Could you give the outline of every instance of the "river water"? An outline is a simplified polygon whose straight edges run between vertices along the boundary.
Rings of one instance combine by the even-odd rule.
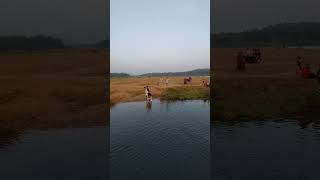
[[[244,179],[249,180],[280,179],[297,180],[320,179],[319,163],[320,159],[320,122],[300,123],[296,120],[281,119],[262,121],[234,122],[212,121],[210,126],[210,103],[203,101],[180,101],[172,102],[155,100],[150,107],[143,102],[136,102],[124,103],[113,106],[110,110],[111,116],[110,127],[100,126],[94,126],[82,128],[69,128],[41,130],[30,130],[21,132],[11,137],[0,137],[0,179],[10,180],[19,179],[47,180],[62,179],[109,179],[113,180],[132,179],[198,179],[233,180]]]
[[[120,104],[111,109],[111,120],[110,125],[111,131],[110,136],[111,150],[110,169],[112,180],[116,180],[137,179],[141,180],[148,179],[158,180],[169,179],[180,179],[189,180],[199,179],[203,180],[210,179],[210,139],[210,107],[209,102],[199,101],[184,101],[170,102],[154,100],[151,107],[147,107],[145,102],[136,102]]]
[[[281,119],[258,122],[227,123],[223,122],[213,122],[211,125],[211,162],[212,164],[211,169],[212,179],[219,180],[236,180],[240,179],[253,180],[268,180],[272,179],[287,180],[297,180],[320,179],[319,163],[320,161],[320,123],[299,124],[297,120],[288,120]]]
[[[0,148],[0,180],[17,180],[21,179],[44,180],[72,180],[70,179],[85,180],[90,179],[105,180],[109,178],[109,161],[108,157],[109,147],[108,128],[103,126],[97,127],[75,128],[67,128],[55,130],[49,130],[45,131],[33,130],[23,132],[15,141]]]

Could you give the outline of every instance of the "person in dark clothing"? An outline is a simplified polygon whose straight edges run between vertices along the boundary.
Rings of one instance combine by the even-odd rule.
[[[301,70],[302,68],[302,62],[298,60],[297,63],[298,69]]]
[[[152,95],[149,90],[148,95],[147,101],[149,102],[152,102]]]
[[[257,57],[255,58],[257,58],[257,62],[260,63],[262,62],[261,52],[260,48],[258,48],[256,49],[257,53],[256,52]]]
[[[237,70],[241,71],[245,71],[245,64],[246,62],[245,57],[242,52],[238,52],[237,59]]]
[[[301,74],[302,67],[302,63],[301,59],[303,59],[299,56],[297,56],[298,61],[297,59],[297,65],[298,69],[296,69],[296,73],[299,74]]]
[[[302,59],[299,55],[297,58],[298,58],[297,63],[299,70],[303,69],[302,68]]]
[[[319,84],[320,82],[320,63],[318,66],[318,70],[316,74]]]

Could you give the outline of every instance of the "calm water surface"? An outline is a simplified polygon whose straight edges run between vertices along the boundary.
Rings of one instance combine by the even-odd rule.
[[[104,180],[108,179],[108,150],[109,148],[108,127],[91,127],[89,128],[69,128],[56,130],[40,131],[27,131],[17,137],[10,143],[5,143],[0,149],[0,180],[20,180],[24,179],[37,180],[78,180],[99,179]]]
[[[69,128],[43,131],[31,130],[14,135],[11,139],[6,137],[0,137],[0,179],[8,180],[15,179],[51,180],[58,179],[66,180],[73,179],[110,179],[114,180],[131,179],[197,179],[201,180],[209,179],[222,180],[236,180],[240,179],[253,180],[285,179],[292,180],[311,180],[320,179],[320,123],[299,124],[296,120],[283,120],[252,122],[228,123],[216,121],[210,124],[209,117],[210,106],[208,102],[201,101],[163,102],[155,100],[151,106],[146,106],[145,102],[137,102],[118,104],[111,109],[111,117],[110,130],[106,127]],[[111,179],[108,175],[110,165]],[[109,141],[111,154],[109,154]]]
[[[212,179],[217,180],[237,180],[241,179],[250,180],[268,180],[272,179],[287,180],[313,180],[320,179],[320,123],[311,123],[303,126],[299,125],[297,121],[280,120],[278,121],[252,122],[248,122],[232,124],[228,124],[220,122],[215,122],[211,124],[211,149],[212,157],[211,161],[212,165],[211,170]]]
[[[112,180],[118,180],[137,179],[141,180],[174,179],[182,179],[186,180],[191,179],[207,180],[210,179],[210,139],[210,106],[208,102],[198,101],[162,102],[154,100],[151,107],[147,107],[145,102],[136,102],[120,104],[111,109],[111,120],[110,125],[111,131],[110,135],[111,149],[111,169],[110,169]]]

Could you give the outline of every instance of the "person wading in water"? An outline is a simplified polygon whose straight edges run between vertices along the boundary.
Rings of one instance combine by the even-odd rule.
[[[150,91],[148,86],[147,86],[143,88],[145,89],[146,100],[148,102],[152,102],[152,95]]]

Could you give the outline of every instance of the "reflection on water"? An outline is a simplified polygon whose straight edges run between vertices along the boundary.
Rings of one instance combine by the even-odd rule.
[[[152,107],[152,102],[146,102],[146,108],[150,111]]]
[[[253,180],[286,179],[290,180],[307,179],[320,179],[319,165],[320,159],[320,124],[314,122],[306,124],[297,121],[281,120],[276,121],[251,122],[235,123],[212,122],[211,126],[211,151],[212,155],[211,164],[211,171],[212,179],[217,180],[227,180],[240,179]]]
[[[210,163],[209,156],[210,151],[209,140],[210,107],[208,102],[198,101],[185,101],[171,102],[155,100],[152,103],[152,109],[144,104],[146,102],[139,102],[125,103],[114,106],[111,110],[111,120],[110,124],[111,132],[110,136],[111,144],[111,180],[144,179],[151,179],[155,180],[160,179],[199,179],[204,180],[210,178],[209,167]]]
[[[8,132],[2,133],[0,135],[0,149],[5,148],[7,146],[13,145],[14,144],[19,141],[20,137],[18,136],[20,136],[20,132],[16,131],[12,131]]]
[[[47,180],[66,179],[75,179],[79,180],[84,179],[108,179],[108,169],[109,137],[108,139],[109,130],[107,127],[101,126],[102,127],[78,128],[68,128],[56,130],[40,131],[28,131],[21,134],[20,133],[19,140],[12,144],[7,144],[0,149],[0,179],[6,180],[17,179]]]

